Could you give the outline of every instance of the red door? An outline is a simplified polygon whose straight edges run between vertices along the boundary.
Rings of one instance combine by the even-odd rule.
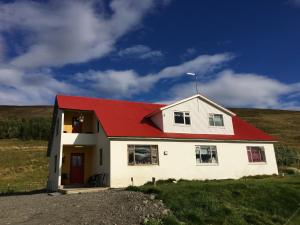
[[[71,154],[70,171],[70,183],[73,184],[84,184],[84,154],[82,153],[73,153]]]

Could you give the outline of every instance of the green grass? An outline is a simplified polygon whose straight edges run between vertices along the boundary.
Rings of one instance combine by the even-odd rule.
[[[7,192],[17,192],[30,191],[45,188],[46,184],[47,176],[48,160],[46,156],[46,151],[47,141],[23,141],[11,139],[9,140],[0,140],[0,178],[0,193]]]
[[[256,225],[267,224],[271,225],[280,224],[284,224],[292,215],[299,206],[300,200],[300,176],[291,176],[287,177],[274,177],[258,179],[251,178],[236,180],[210,181],[180,181],[177,183],[161,183],[155,186],[148,184],[138,188],[137,187],[129,188],[147,193],[155,193],[159,199],[162,199],[165,204],[172,212],[177,219],[177,225],[179,220],[185,224],[210,224],[214,225],[226,224],[230,225],[239,224],[258,224]],[[173,217],[172,222],[165,222],[165,224],[176,224]],[[295,217],[291,222],[298,221],[299,217]]]

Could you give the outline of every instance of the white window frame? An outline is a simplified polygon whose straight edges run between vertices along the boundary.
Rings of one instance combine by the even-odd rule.
[[[131,144],[133,145],[128,144],[127,147],[127,162],[129,166],[155,166],[159,165],[159,149],[158,145],[151,145],[147,144],[143,145],[137,144]],[[136,147],[140,147],[141,146],[149,146],[150,151],[150,155],[151,161],[150,163],[136,163],[136,158],[135,160],[136,155],[135,151]],[[129,161],[130,154],[132,153],[133,152],[133,161],[131,164]],[[156,162],[154,162],[153,158],[156,157]]]
[[[219,163],[218,153],[217,146],[215,145],[196,145],[195,147],[195,151],[196,165],[218,165]],[[201,162],[201,151],[201,147],[209,147],[211,158],[212,160],[213,151],[216,151],[216,158],[217,156],[216,162]],[[199,154],[200,156],[200,162],[197,161],[197,154]]]
[[[210,127],[224,127],[224,118],[223,114],[215,113],[209,113],[208,117],[209,119],[208,118],[208,123]],[[221,126],[215,124],[215,119],[214,117],[217,115],[218,116],[220,115],[222,118],[222,125],[219,125]],[[213,124],[214,123],[212,126],[210,123],[210,118],[214,119],[213,120]]]
[[[191,126],[191,113],[187,111],[173,111],[173,120],[175,125]],[[183,113],[183,119],[184,123],[176,123],[175,118],[175,113]],[[189,117],[190,121],[190,124],[187,124],[186,121],[186,117]],[[187,114],[189,115],[186,115]]]
[[[265,164],[267,163],[266,154],[264,146],[246,146],[247,157],[249,165],[250,164]],[[253,161],[252,153],[251,148],[260,148],[260,154],[261,156],[261,152],[262,150],[264,153],[264,161]],[[249,157],[248,153],[250,150],[251,157],[251,161],[249,161]],[[259,157],[262,158],[262,156]]]

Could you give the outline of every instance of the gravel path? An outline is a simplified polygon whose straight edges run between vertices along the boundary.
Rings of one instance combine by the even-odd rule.
[[[0,197],[0,225],[13,224],[48,225],[53,224],[57,225],[66,224],[85,224],[130,225],[141,224],[145,217],[158,217],[167,212],[160,200],[151,200],[148,196],[141,193],[124,191],[111,190],[101,191],[102,192],[80,194],[64,195],[50,196],[46,194],[39,194],[29,195]]]

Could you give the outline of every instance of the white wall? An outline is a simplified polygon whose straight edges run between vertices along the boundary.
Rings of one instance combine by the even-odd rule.
[[[47,185],[47,189],[54,191],[57,190],[57,189],[60,184],[61,164],[61,160],[60,158],[62,151],[61,135],[63,132],[63,122],[64,114],[62,110],[58,110],[57,118],[59,119],[59,123],[58,125],[56,120],[55,124],[53,140],[50,157],[49,160],[49,168],[48,166],[49,172],[49,176]],[[56,172],[54,172],[55,166],[55,156],[57,156]],[[58,129],[58,134],[56,134],[57,129],[57,125],[59,126]]]
[[[131,176],[134,180],[134,185],[141,185],[149,181],[154,177],[158,180],[171,178],[180,179],[216,179],[239,178],[244,176],[264,174],[276,174],[278,173],[273,144],[249,143],[220,143],[198,142],[188,142],[170,141],[166,142],[158,141],[129,141],[111,140],[111,187],[115,188],[120,187],[125,187],[131,184]],[[159,150],[159,165],[145,165],[134,166],[128,165],[127,144],[149,144],[153,145],[158,144]],[[219,161],[218,165],[196,165],[195,145],[216,145],[217,147]],[[263,146],[265,149],[267,163],[249,163],[247,153],[246,146]],[[164,155],[164,151],[168,151],[168,155]]]
[[[193,99],[174,106],[166,109],[162,111],[163,119],[163,131],[171,133],[183,133],[204,134],[226,134],[230,135],[234,134],[231,116],[218,109],[202,100],[198,98],[193,98]],[[190,112],[191,121],[191,125],[175,124],[174,119],[174,112],[177,111]],[[209,114],[211,113],[218,114],[222,114],[224,122],[224,127],[213,127],[209,126]],[[156,123],[156,120],[153,121]]]
[[[95,174],[104,173],[105,175],[106,176],[104,181],[106,186],[110,186],[110,142],[105,133],[100,123],[99,132],[97,135],[97,142],[96,146],[95,151],[93,162],[93,170]],[[100,153],[99,149],[103,148],[103,153],[102,157],[103,157],[102,163],[103,162],[101,166],[100,163]]]

